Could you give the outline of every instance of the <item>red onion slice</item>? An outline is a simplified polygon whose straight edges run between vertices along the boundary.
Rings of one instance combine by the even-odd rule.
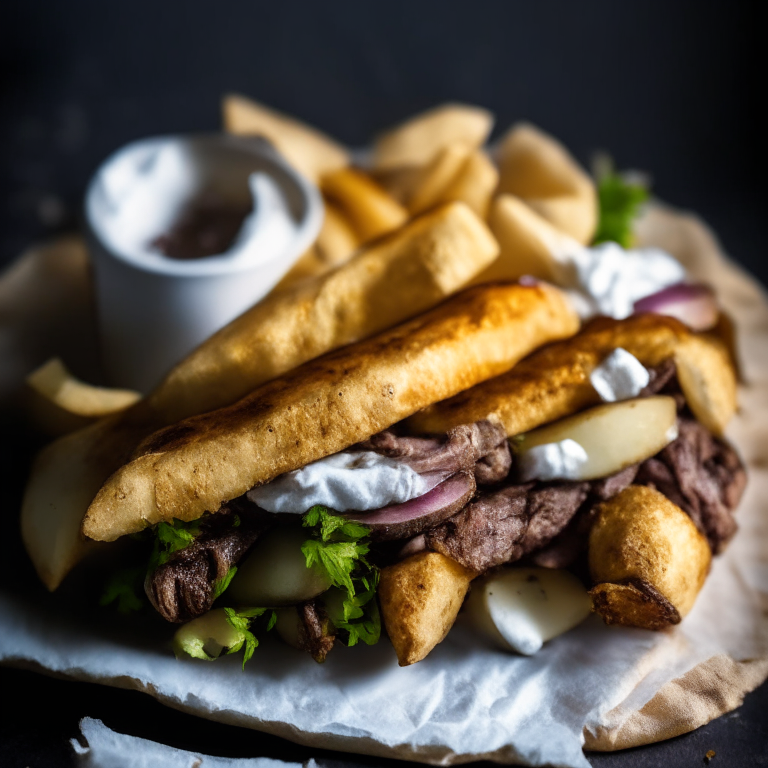
[[[634,304],[634,313],[655,313],[674,317],[683,322],[695,331],[707,331],[716,325],[719,315],[719,309],[715,293],[709,286],[700,283],[694,284],[678,283],[641,299]]]
[[[465,506],[473,496],[476,488],[472,472],[458,472],[421,496],[406,502],[367,512],[348,513],[344,515],[371,528],[371,535],[375,540],[384,541],[411,537],[446,520]]]

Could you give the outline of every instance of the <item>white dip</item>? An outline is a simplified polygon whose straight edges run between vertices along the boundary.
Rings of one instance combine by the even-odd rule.
[[[552,480],[556,479],[577,480],[581,478],[580,469],[587,462],[588,457],[584,448],[574,440],[568,438],[558,442],[538,445],[517,455],[517,468],[518,476],[521,482],[527,482],[533,480]]]
[[[604,359],[602,363],[595,368],[590,375],[591,384],[604,402],[615,402],[637,397],[650,381],[649,373],[639,360],[627,351],[621,348],[617,348]]]
[[[585,318],[600,314],[619,319],[623,319],[633,314],[635,302],[686,279],[685,269],[674,257],[657,248],[625,250],[615,243],[609,242],[592,248],[574,248],[558,255],[557,283],[568,291],[580,315]]]
[[[314,505],[323,505],[339,512],[372,510],[408,501],[422,495],[434,487],[435,482],[429,482],[407,465],[371,452],[345,452],[335,454],[310,464],[301,469],[284,474],[267,484],[250,490],[247,494],[248,499],[269,512],[276,512],[303,514]]]

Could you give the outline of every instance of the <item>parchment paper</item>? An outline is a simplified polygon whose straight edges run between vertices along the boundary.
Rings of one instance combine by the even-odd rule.
[[[167,768],[317,768],[315,761],[311,760],[304,764],[267,758],[228,758],[214,757],[169,747],[162,744],[111,730],[100,721],[92,718],[83,718],[80,723],[81,738],[70,741],[81,768]]]
[[[243,673],[234,656],[212,663],[193,660],[177,661],[153,624],[124,630],[60,608],[54,595],[30,602],[8,591],[0,595],[0,657],[5,663],[29,665],[60,675],[145,691],[170,706],[211,719],[253,728],[318,747],[447,765],[481,759],[578,768],[589,766],[581,747],[609,750],[660,740],[694,728],[733,708],[768,675],[768,301],[759,286],[720,255],[717,243],[698,220],[655,206],[639,224],[642,244],[658,244],[680,258],[694,275],[712,282],[740,329],[740,352],[746,384],[741,395],[742,408],[728,432],[750,467],[750,483],[738,514],[741,530],[724,555],[718,558],[694,609],[678,628],[660,633],[604,626],[595,616],[528,659],[493,650],[460,626],[423,662],[400,670],[390,644],[334,650],[323,666],[268,639]]]

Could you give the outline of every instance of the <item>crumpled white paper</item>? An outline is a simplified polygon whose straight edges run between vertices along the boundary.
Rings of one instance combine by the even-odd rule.
[[[161,765],[165,768],[316,768],[317,764],[311,758],[305,765],[268,758],[225,758],[209,756],[169,747],[152,741],[116,732],[110,729],[99,720],[86,717],[80,721],[82,740],[72,739],[71,743],[81,768],[156,768]]]
[[[740,347],[747,385],[741,396],[742,410],[728,430],[750,468],[750,483],[738,513],[741,530],[724,555],[718,558],[693,610],[679,627],[662,633],[606,626],[593,617],[571,632],[548,643],[537,655],[526,659],[499,651],[458,626],[422,663],[400,669],[390,644],[334,649],[323,666],[268,637],[244,671],[234,656],[214,662],[174,659],[166,638],[153,637],[139,627],[130,635],[100,626],[97,613],[87,622],[59,607],[55,595],[33,604],[8,591],[0,595],[0,658],[6,663],[36,663],[53,672],[79,679],[143,690],[178,709],[215,720],[257,729],[316,747],[447,765],[483,759],[528,764],[588,768],[581,745],[596,743],[596,735],[619,731],[667,684],[713,657],[729,656],[736,660],[768,660],[768,413],[768,304],[762,290],[734,266],[723,266],[706,231],[697,223],[686,236],[679,217],[660,211],[656,228],[645,222],[645,244],[657,244],[680,256],[695,278],[710,276],[743,335]],[[650,740],[681,733],[707,720],[666,723],[663,737],[651,730]],[[760,661],[758,677],[752,677],[752,688],[768,673],[768,664]],[[737,705],[744,686],[730,705]]]

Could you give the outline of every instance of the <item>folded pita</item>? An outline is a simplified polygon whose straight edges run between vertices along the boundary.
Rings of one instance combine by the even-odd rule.
[[[499,194],[509,194],[517,196],[556,227],[582,244],[588,244],[593,238],[597,222],[598,210],[596,190],[590,177],[576,162],[562,145],[553,138],[531,125],[522,123],[514,126],[501,140],[498,152],[498,160],[500,169]]]
[[[93,539],[109,541],[167,519],[193,520],[275,477],[346,448],[394,424],[435,401],[442,400],[506,370],[539,345],[574,334],[580,324],[566,296],[557,289],[543,284],[532,286],[501,284],[471,288],[418,318],[365,341],[347,347],[306,364],[266,384],[232,406],[181,422],[154,434],[139,447],[136,457],[110,477],[90,506],[83,522],[83,533]]]
[[[318,130],[248,98],[232,94],[223,98],[222,106],[224,127],[227,132],[239,135],[260,136],[265,138],[298,170],[315,181],[323,174],[349,165],[350,159],[347,150],[338,143]]]
[[[324,275],[268,297],[213,336],[175,367],[153,393],[123,414],[57,440],[44,449],[34,463],[23,501],[21,520],[23,540],[39,575],[49,589],[55,589],[86,551],[79,527],[88,505],[107,477],[126,461],[139,441],[156,429],[183,418],[232,403],[266,381],[328,351],[366,337],[431,308],[466,284],[496,258],[498,246],[483,223],[464,205],[453,204],[431,212],[358,253],[355,258]]]
[[[441,433],[457,425],[487,419],[502,425],[511,437],[602,402],[590,381],[590,374],[613,350],[620,347],[634,355],[644,366],[652,368],[669,359],[675,359],[679,379],[689,406],[698,420],[719,436],[736,410],[736,377],[725,346],[714,337],[694,334],[676,319],[659,315],[645,314],[622,320],[599,318],[591,322],[574,338],[552,345],[535,353],[507,373],[485,382],[448,400],[429,407],[409,419],[407,428],[416,433]]]

